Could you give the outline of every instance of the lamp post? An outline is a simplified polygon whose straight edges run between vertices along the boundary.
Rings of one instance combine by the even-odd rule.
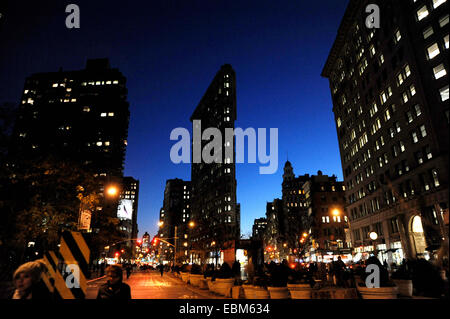
[[[159,238],[161,241],[169,245],[174,247],[174,264],[177,264],[177,241],[178,237],[177,235],[178,231],[178,227],[177,225],[173,225],[174,227],[174,244],[169,243],[171,242],[166,241],[166,239],[172,239],[170,238]],[[195,227],[195,223],[192,221],[191,220],[188,224],[189,228],[193,228]],[[157,224],[160,228],[164,226],[165,222],[161,221]],[[167,224],[167,226],[173,226],[168,224]]]

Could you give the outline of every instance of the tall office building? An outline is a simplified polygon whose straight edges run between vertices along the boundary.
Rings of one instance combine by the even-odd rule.
[[[193,123],[193,158],[191,171],[192,189],[192,218],[197,224],[193,232],[194,236],[193,241],[201,258],[214,258],[209,253],[225,242],[236,240],[240,239],[240,208],[236,201],[235,156],[235,147],[233,142],[232,154],[228,154],[225,150],[227,146],[225,142],[225,128],[234,128],[236,117],[236,79],[235,72],[229,64],[222,66],[190,118]],[[201,130],[201,134],[208,128],[218,128],[222,135],[220,154],[217,161],[208,164],[202,160],[196,162],[195,155],[196,150],[202,150],[210,141],[202,141],[196,145],[196,131]]]
[[[449,25],[448,0],[388,1],[359,1],[351,0],[346,11],[322,74],[329,79],[346,189],[347,213],[350,219],[351,234],[356,253],[366,253],[374,250],[386,252],[382,257],[390,262],[401,262],[402,258],[429,257],[448,239],[448,213],[449,195],[448,182],[449,106],[448,102],[449,90],[448,71]],[[365,20],[368,14],[364,11],[369,3],[378,3],[380,10],[381,24],[379,29],[366,28]],[[369,232],[375,232],[379,237],[375,240],[369,239]]]
[[[53,154],[82,163],[87,168],[95,172],[100,176],[122,176],[127,141],[129,118],[129,106],[127,99],[126,79],[118,69],[110,68],[108,59],[88,60],[85,70],[76,71],[64,71],[34,74],[26,79],[25,86],[19,109],[19,115],[15,129],[15,150],[16,154],[33,158],[45,154]]]
[[[337,177],[325,175],[320,171],[316,175],[312,175],[309,180],[302,187],[302,191],[305,195],[308,212],[305,225],[306,225],[303,248],[306,256],[315,261],[329,261],[341,254],[344,261],[348,261],[351,257],[351,243],[347,242],[348,222],[348,218],[345,212],[345,189],[343,182],[337,181]]]
[[[176,247],[176,256],[177,262],[183,262],[190,259],[189,252],[190,229],[189,227],[191,207],[191,182],[178,179],[167,180],[164,195],[164,200],[163,207],[160,212],[160,228],[158,236]],[[174,247],[167,244],[161,241],[159,244],[162,253],[165,257],[166,261],[173,261],[173,257]]]
[[[23,159],[32,161],[49,156],[53,157],[54,165],[61,161],[69,161],[95,176],[99,184],[99,194],[104,195],[103,188],[110,183],[121,184],[122,181],[129,120],[129,104],[127,100],[126,79],[118,69],[111,68],[107,59],[88,60],[85,69],[76,71],[63,71],[33,74],[26,79],[13,136],[14,141],[11,150],[12,162]],[[116,212],[118,197],[113,200],[105,197],[97,208],[99,210]]]
[[[286,240],[290,249],[295,250],[299,245],[299,241],[304,231],[303,221],[307,215],[307,207],[304,192],[302,188],[305,183],[310,180],[309,174],[301,176],[295,176],[293,167],[290,161],[285,162],[282,186],[282,196],[285,218]]]
[[[264,261],[274,260],[280,262],[284,259],[287,259],[289,255],[289,249],[287,239],[288,236],[286,224],[286,217],[282,199],[274,199],[274,202],[267,202],[266,207],[266,224],[265,231],[263,236],[264,240],[265,250]]]
[[[267,219],[265,218],[258,218],[260,219],[255,219],[254,222],[252,229],[252,235],[251,239],[256,240],[263,240],[264,233],[266,232],[267,224]]]
[[[132,177],[124,177],[121,184],[122,186],[118,211],[118,217],[120,221],[120,226],[121,230],[125,232],[130,242],[128,242],[128,246],[131,247],[136,243],[131,240],[133,239],[137,239],[138,229],[137,220],[138,210],[139,188],[139,180],[137,180]]]

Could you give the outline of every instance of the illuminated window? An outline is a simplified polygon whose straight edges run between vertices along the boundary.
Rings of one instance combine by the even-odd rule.
[[[91,110],[89,106],[85,106],[83,109],[83,112],[90,112],[90,110]]]
[[[444,38],[444,45],[445,49],[449,49],[449,35],[446,35]]]
[[[446,2],[448,0],[433,0],[433,8],[437,8],[438,7],[442,4]]]
[[[106,117],[107,115],[107,113],[101,113],[101,117]]]
[[[406,65],[404,69],[406,76],[407,77],[409,77],[411,73],[409,65]]]
[[[117,80],[113,81],[113,84],[119,84],[119,82],[120,81]]]
[[[395,33],[395,43],[398,43],[401,39],[401,34],[399,30]]]
[[[112,113],[108,113],[109,118],[110,117],[114,117],[114,113],[110,112]]]
[[[439,21],[440,27],[443,27],[449,23],[449,16],[447,13],[447,15],[441,18],[440,19]]]
[[[427,17],[429,13],[426,6],[422,6],[416,13],[417,15],[418,21],[420,21],[426,17]]]
[[[420,128],[421,133],[422,137],[426,137],[427,135],[426,128],[423,124]]]
[[[441,64],[434,68],[433,67],[433,72],[436,80],[446,75],[447,73],[445,68],[443,64]]]
[[[448,100],[449,98],[449,85],[446,86],[440,89],[441,102],[442,100],[443,102]]]
[[[58,87],[58,83],[55,83],[51,86],[55,88],[56,87]]]
[[[439,187],[440,185],[439,179],[438,177],[438,173],[436,169],[433,169],[431,172],[434,184],[435,187]]]
[[[433,44],[427,48],[428,59],[430,60],[439,55],[440,51],[437,43],[435,43]]]
[[[434,32],[434,31],[432,27],[430,27],[428,28],[423,31],[423,35],[424,39],[426,39],[435,33]]]

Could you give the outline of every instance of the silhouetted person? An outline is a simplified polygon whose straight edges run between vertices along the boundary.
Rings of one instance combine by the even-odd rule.
[[[97,297],[97,299],[122,299],[124,300],[131,299],[131,293],[130,286],[122,282],[123,278],[123,271],[121,265],[112,265],[106,269],[106,274],[108,279],[106,283],[100,286]]]
[[[161,264],[158,266],[161,274],[161,277],[163,277],[164,270],[164,266]]]

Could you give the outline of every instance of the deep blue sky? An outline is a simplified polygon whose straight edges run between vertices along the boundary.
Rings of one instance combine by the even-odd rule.
[[[189,118],[218,69],[225,63],[230,63],[237,73],[237,128],[279,128],[279,169],[275,175],[259,175],[259,164],[237,164],[237,198],[241,205],[241,233],[249,235],[254,219],[265,216],[266,202],[281,196],[281,187],[283,168],[288,153],[296,174],[316,174],[318,170],[330,175],[335,174],[342,181],[342,171],[328,81],[320,75],[349,0],[302,1],[286,0],[280,1],[254,0],[120,1],[11,1],[2,9],[6,15],[0,35],[0,102],[19,102],[25,77],[36,72],[57,71],[60,66],[69,71],[84,68],[87,58],[109,57],[112,67],[118,67],[127,78],[131,114],[125,170],[125,174],[141,180],[138,221],[141,236],[146,231],[155,235],[166,179],[175,178],[190,180],[190,164],[175,165],[171,163],[169,153],[173,143],[169,138],[171,130],[177,127],[192,128]],[[65,6],[71,3],[79,4],[81,11],[81,30],[68,30],[65,26]]]

